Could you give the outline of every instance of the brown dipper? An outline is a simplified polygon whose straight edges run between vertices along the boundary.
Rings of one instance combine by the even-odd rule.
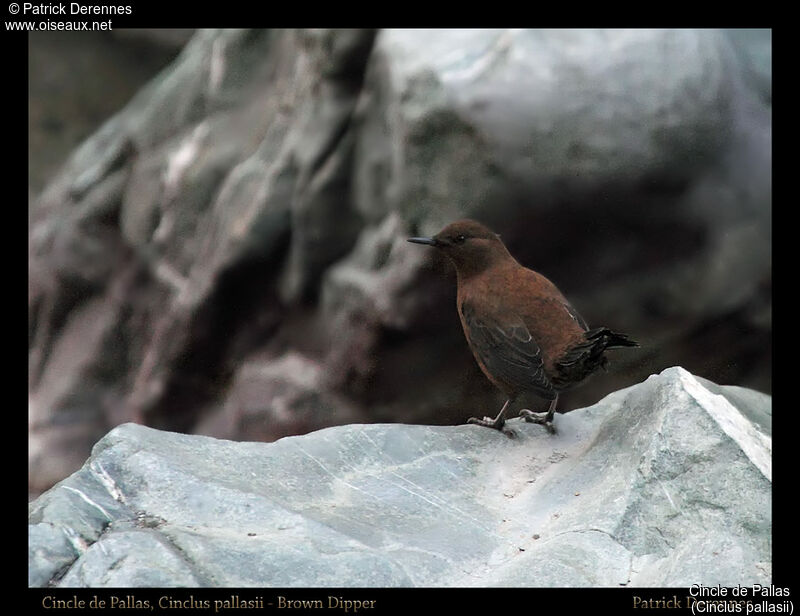
[[[576,386],[598,368],[606,365],[605,349],[619,347],[637,347],[637,343],[624,334],[614,332],[604,327],[591,329],[553,283],[542,275],[519,264],[508,251],[498,236],[480,223],[470,220],[462,220],[450,224],[431,238],[409,237],[408,242],[430,245],[441,249],[454,264],[457,274],[457,308],[467,341],[484,375],[509,398],[496,417],[470,418],[468,422],[503,431],[508,406],[523,392],[531,392],[551,401],[547,413],[536,413],[523,408],[518,414],[527,421],[543,424],[552,432],[554,428],[552,422],[560,392]]]

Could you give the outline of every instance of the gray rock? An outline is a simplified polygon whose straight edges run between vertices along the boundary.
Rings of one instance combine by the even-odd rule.
[[[751,80],[763,99],[771,104],[772,90],[771,86],[772,78],[772,29],[748,29],[729,29],[724,32],[730,38],[737,54],[742,60],[747,72],[747,78]]]
[[[576,195],[587,189],[595,191],[610,181],[633,184],[655,176],[681,181],[695,176],[693,165],[702,165],[716,157],[729,120],[732,85],[717,31],[631,29],[494,30],[490,29],[436,30],[390,29],[379,33],[366,78],[363,128],[359,133],[356,198],[364,214],[374,219],[399,208],[406,220],[421,224],[424,232],[432,232],[461,215],[494,210],[497,220],[509,219],[496,209],[516,210],[519,205],[496,200],[498,190],[508,192],[508,183],[519,183],[535,201],[529,207],[542,211],[555,190]],[[376,135],[388,132],[393,139],[381,139]]]
[[[30,504],[29,580],[32,586],[447,586],[666,586],[771,583],[771,439],[746,417],[771,417],[771,397],[706,383],[681,368],[670,368],[638,385],[616,392],[593,406],[556,417],[558,433],[552,436],[539,426],[512,419],[515,439],[477,426],[367,425],[339,426],[266,444],[228,441],[164,432],[132,424],[119,425],[98,443],[84,467]]]

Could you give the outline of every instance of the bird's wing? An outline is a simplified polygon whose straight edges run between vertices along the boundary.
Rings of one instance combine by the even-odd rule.
[[[521,391],[531,391],[551,400],[555,397],[555,391],[544,369],[541,349],[531,335],[521,318],[515,315],[507,315],[501,321],[485,315],[479,315],[472,305],[465,301],[461,306],[461,311],[469,332],[470,341],[474,350],[488,370],[500,380],[513,384]]]

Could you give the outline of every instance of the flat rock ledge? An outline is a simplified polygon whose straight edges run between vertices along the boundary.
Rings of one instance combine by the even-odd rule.
[[[593,406],[555,417],[558,433],[552,436],[540,426],[512,419],[515,439],[478,426],[344,425],[270,443],[229,441],[160,431],[133,424],[119,425],[99,441],[81,469],[29,504],[29,585],[77,587],[202,586],[324,587],[433,586],[667,586],[771,584],[771,397],[751,390],[714,384],[674,366],[635,386],[611,394]]]

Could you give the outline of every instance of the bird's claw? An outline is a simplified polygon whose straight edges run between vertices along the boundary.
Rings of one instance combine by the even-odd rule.
[[[523,418],[526,422],[535,423],[542,425],[552,434],[555,434],[556,430],[553,421],[553,414],[549,412],[536,413],[527,409],[521,409],[518,415]]]
[[[467,420],[467,424],[473,424],[490,428],[495,429],[505,434],[510,438],[514,438],[516,434],[513,430],[505,426],[505,420],[503,419],[498,420],[485,416],[482,420],[476,417],[472,417]]]

